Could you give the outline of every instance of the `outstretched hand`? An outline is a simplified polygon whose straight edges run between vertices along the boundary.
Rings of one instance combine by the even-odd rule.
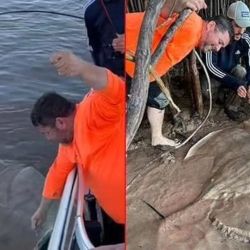
[[[85,84],[89,85],[92,88],[98,90],[103,89],[106,87],[107,83],[107,71],[105,68],[97,66],[80,59],[80,58],[70,52],[57,52],[52,56],[50,60],[51,62],[55,67],[59,75],[67,76],[72,77],[76,77],[76,76],[81,78]]]
[[[51,62],[55,67],[59,75],[68,76],[72,77],[75,76],[80,76],[82,71],[82,60],[70,52],[57,52],[52,56],[50,60]]]
[[[36,209],[38,210],[35,212],[31,218],[31,228],[34,230],[38,229],[45,221],[46,217],[46,213],[40,209]]]

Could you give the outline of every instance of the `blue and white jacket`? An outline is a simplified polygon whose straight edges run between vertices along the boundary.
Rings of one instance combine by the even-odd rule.
[[[205,63],[209,72],[212,77],[221,82],[223,87],[229,88],[235,90],[237,90],[239,86],[243,85],[248,86],[250,85],[250,37],[248,33],[244,33],[240,40],[231,42],[227,47],[223,48],[218,52],[208,52],[204,54]],[[235,66],[240,63],[240,58],[245,67],[247,72],[246,79],[242,80],[237,78],[230,73]]]

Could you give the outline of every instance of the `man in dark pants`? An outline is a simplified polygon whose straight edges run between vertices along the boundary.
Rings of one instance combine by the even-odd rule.
[[[204,54],[206,65],[211,77],[213,78],[212,85],[212,94],[214,99],[225,105],[225,112],[231,119],[240,121],[247,117],[237,104],[240,104],[240,98],[250,100],[250,62],[249,58],[250,40],[249,34],[245,32],[247,27],[250,27],[250,14],[248,6],[239,0],[229,6],[227,13],[228,18],[230,19],[234,30],[234,39],[227,47],[223,48],[218,52],[212,52],[210,51]],[[205,96],[208,96],[207,82],[203,80],[203,92]],[[244,63],[245,68],[240,64]]]
[[[87,0],[84,5],[84,13],[85,23],[87,30],[88,35],[89,43],[92,49],[91,53],[94,61],[96,65],[104,67],[109,69],[115,74],[120,76],[124,76],[124,23],[125,13],[124,0]]]

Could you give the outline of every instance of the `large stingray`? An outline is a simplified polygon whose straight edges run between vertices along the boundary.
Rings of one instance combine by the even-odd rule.
[[[168,164],[161,159],[155,161],[132,182],[128,189],[128,209],[129,213],[128,240],[128,249],[134,250],[139,249],[180,250],[204,250],[209,249],[213,250],[228,249],[250,249],[249,241],[250,237],[250,162],[250,133],[245,128],[232,128],[219,131],[209,135],[193,147],[183,161],[178,160],[173,164]],[[155,208],[157,212],[149,207]]]
[[[51,221],[49,219],[37,233],[31,229],[30,218],[38,206],[40,201],[44,178],[38,171],[31,167],[16,166],[17,164],[13,161],[4,161],[0,167],[0,223],[1,227],[0,232],[0,249],[7,250],[18,250],[16,249],[24,250],[32,249],[45,231],[52,226]]]

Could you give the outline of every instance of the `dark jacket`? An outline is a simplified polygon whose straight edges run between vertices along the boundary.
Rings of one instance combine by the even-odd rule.
[[[90,0],[89,3],[85,9],[85,22],[87,30],[89,40],[89,44],[92,48],[92,51],[91,51],[93,59],[96,65],[105,67],[109,69],[113,72],[118,75],[124,76],[124,54],[119,53],[114,51],[112,44],[113,39],[117,37],[116,33],[120,34],[124,34],[124,6],[125,0]]]
[[[237,90],[239,86],[244,85],[250,85],[250,67],[249,63],[250,63],[249,57],[250,49],[249,51],[250,45],[250,38],[248,33],[244,33],[241,39],[237,41],[234,41],[227,46],[228,47],[223,48],[218,52],[208,52],[204,54],[204,59],[208,70],[211,76],[217,80],[222,83],[222,86],[235,90]],[[240,64],[240,58],[245,67],[247,72],[246,79],[242,80],[237,78],[231,74],[232,69],[238,64]]]

